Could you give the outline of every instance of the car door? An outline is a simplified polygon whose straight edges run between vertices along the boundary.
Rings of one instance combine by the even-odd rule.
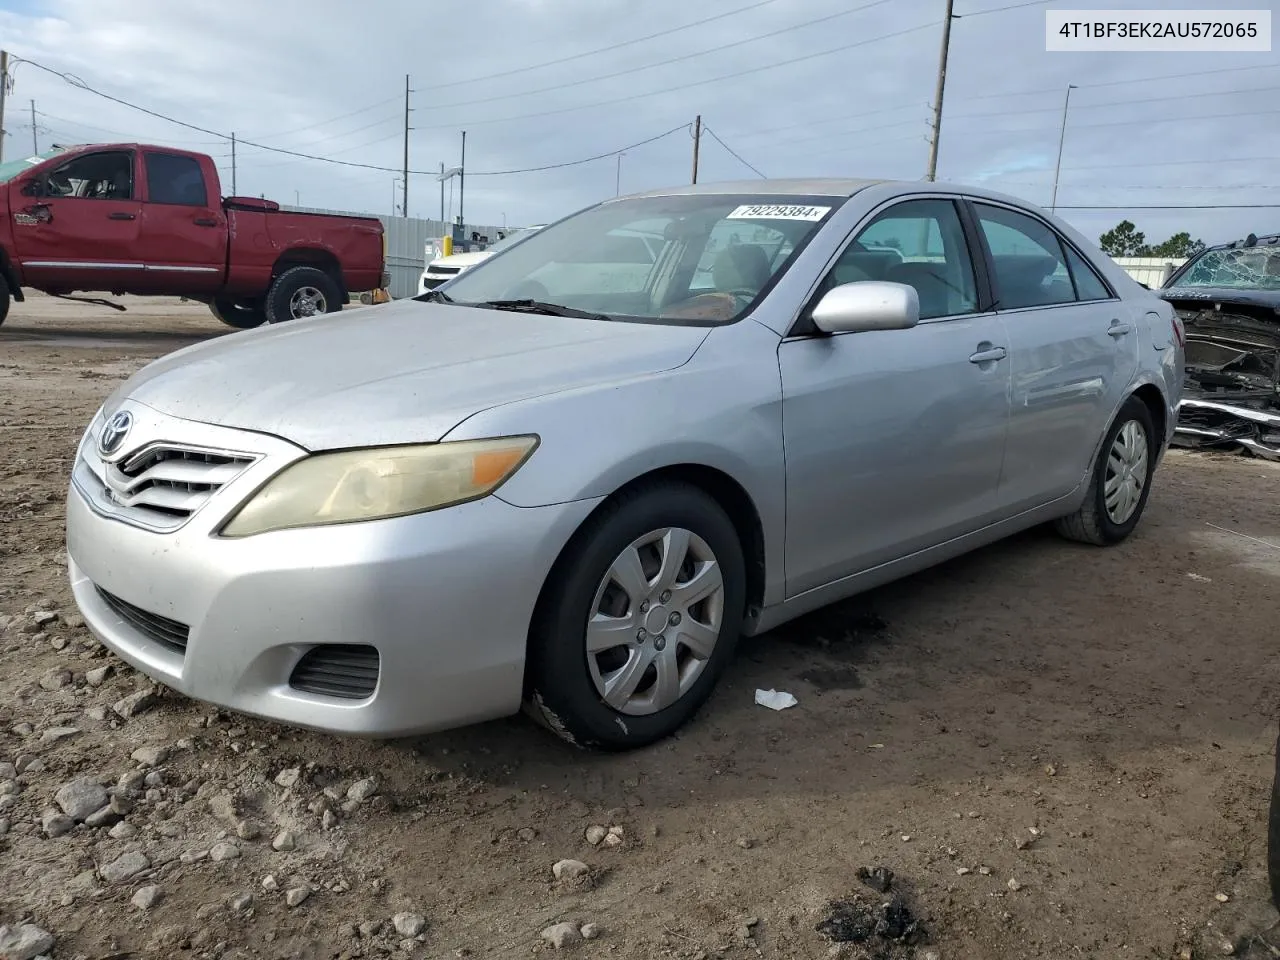
[[[137,198],[134,153],[126,150],[108,150],[79,154],[23,186],[21,195],[11,198],[14,244],[27,285],[61,292],[134,290],[144,268],[136,250],[141,206]]]
[[[830,335],[791,335],[780,342],[779,355],[783,396],[787,518],[785,554],[788,597],[909,554],[987,525],[994,514],[1008,418],[1009,365],[1004,357],[1006,339],[1001,318],[984,308],[970,242],[954,199],[922,197],[896,201],[874,214],[833,262],[810,302],[810,309],[825,291],[841,283],[878,279],[914,285],[921,301],[921,322],[913,329]]]
[[[146,285],[151,292],[180,294],[213,292],[221,286],[225,265],[227,245],[226,219],[219,198],[206,177],[200,161],[194,156],[145,149],[143,156],[146,186],[140,235],[142,253],[147,272]]]
[[[1009,431],[999,495],[1003,513],[1014,514],[1070,494],[1090,469],[1097,447],[1135,372],[1138,359],[1138,320],[1085,258],[1046,221],[1005,205],[974,200],[971,208],[989,259],[993,294],[1008,334],[1011,395]]]

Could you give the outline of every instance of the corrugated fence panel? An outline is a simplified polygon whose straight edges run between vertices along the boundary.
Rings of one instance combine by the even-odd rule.
[[[387,240],[387,268],[391,275],[391,294],[393,298],[411,297],[417,295],[420,276],[425,267],[424,252],[427,242],[448,235],[452,227],[439,220],[397,217],[349,211],[282,205],[280,209],[292,212],[374,217],[382,222]],[[468,236],[472,231],[494,239],[500,227],[469,224],[465,227]]]
[[[1135,281],[1145,284],[1152,289],[1157,289],[1189,258],[1139,257],[1119,257],[1113,259]]]

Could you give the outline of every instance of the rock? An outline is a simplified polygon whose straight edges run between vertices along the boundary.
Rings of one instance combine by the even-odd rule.
[[[0,796],[17,796],[21,791],[21,784],[15,779],[4,779],[0,781]]]
[[[138,832],[136,827],[131,824],[122,821],[112,826],[108,832],[108,836],[113,839],[122,840],[132,839]]]
[[[233,797],[229,793],[221,792],[210,797],[207,802],[209,810],[214,817],[223,821],[235,821],[237,814],[237,808]]]
[[[29,723],[25,722],[21,722],[16,724],[11,728],[11,732],[16,736],[24,738],[31,736],[34,731],[33,726]]]
[[[135,794],[141,790],[145,782],[146,772],[135,770],[126,773],[121,776],[117,782],[117,790],[122,793],[129,794]]]
[[[15,763],[11,762],[0,762],[0,779],[10,780],[16,778],[19,772]]]
[[[31,960],[51,950],[55,942],[55,938],[45,930],[32,924],[21,924],[15,927],[0,926],[0,956],[7,960]]]
[[[55,691],[67,686],[71,682],[72,676],[70,671],[63,668],[55,668],[43,674],[38,684],[45,690],[50,691]]]
[[[585,940],[593,940],[597,939],[602,935],[603,931],[602,927],[595,923],[586,923],[580,929],[581,936]]]
[[[956,874],[959,876],[964,876],[968,875],[972,872],[971,868],[965,867],[960,867],[956,869]]]
[[[572,946],[582,941],[583,937],[577,926],[567,921],[549,926],[542,930],[540,936],[558,950]]]
[[[96,722],[104,722],[107,718],[107,709],[100,705],[93,705],[85,708],[85,717]]]
[[[227,841],[222,841],[214,845],[210,851],[210,859],[216,862],[220,862],[235,859],[241,856],[241,851],[239,846],[234,843]]]
[[[357,803],[362,803],[373,797],[378,792],[378,784],[373,778],[367,778],[356,781],[348,790],[347,795],[348,799]]]
[[[396,931],[400,936],[410,938],[419,936],[426,929],[426,920],[421,915],[405,912],[395,914],[392,918],[392,923]]]
[[[1230,896],[1224,893],[1217,893],[1215,896],[1216,901],[1220,903],[1226,903],[1230,901]]]
[[[229,902],[233,911],[242,913],[246,912],[252,908],[254,904],[254,895],[250,892],[244,892],[232,897]]]
[[[38,610],[32,614],[32,620],[37,626],[44,627],[58,619],[58,613],[47,610]]]
[[[121,817],[109,803],[88,817],[84,821],[87,826],[96,828],[103,827],[109,827],[120,821]]]
[[[122,793],[117,792],[112,795],[110,803],[110,809],[115,813],[121,816],[125,816],[132,812],[134,808],[134,801]]]
[[[754,848],[754,841],[749,838],[741,837],[735,841],[737,846],[742,849],[747,850]]]
[[[311,888],[303,886],[298,886],[290,889],[286,892],[286,904],[291,908],[299,906],[308,899],[311,893]]]
[[[257,823],[247,820],[241,820],[236,825],[236,833],[239,838],[243,840],[250,841],[257,839],[261,833],[261,829]]]
[[[151,708],[158,700],[155,688],[144,688],[117,701],[112,708],[116,714],[125,719],[131,718]]]
[[[110,798],[105,787],[93,779],[87,778],[79,778],[62,786],[55,794],[54,800],[66,815],[77,821],[81,821],[97,811],[108,805]]]
[[[131,899],[131,903],[137,908],[145,911],[151,909],[162,900],[163,893],[157,885],[148,885],[138,889]]]
[[[145,854],[139,851],[134,851],[123,855],[115,860],[99,868],[99,874],[103,880],[112,883],[125,881],[150,868],[151,864]]]
[[[981,866],[977,869],[979,873],[984,876],[990,876],[992,872],[991,868],[987,866]]]
[[[339,825],[339,817],[330,809],[324,809],[321,818],[321,823],[324,830],[333,830]]]
[[[382,929],[383,925],[381,921],[366,921],[359,924],[358,930],[359,936],[366,939],[376,936]]]
[[[1014,878],[1010,878],[1007,884],[1008,889],[1013,892],[1018,892],[1022,887],[1021,883]]]
[[[72,818],[53,809],[45,812],[41,819],[41,829],[47,837],[54,838],[69,834],[74,828],[75,824]]]
[[[865,885],[881,893],[885,893],[890,890],[895,876],[892,870],[883,866],[878,866],[873,868],[862,867],[857,870],[858,879]]]
[[[143,782],[146,787],[151,788],[159,788],[165,784],[165,776],[163,770],[153,770],[145,774]]]
[[[603,840],[605,846],[613,847],[620,846],[624,841],[624,832],[622,827],[618,826],[611,826]]]
[[[78,629],[84,626],[84,619],[78,614],[73,614],[62,615],[62,622],[69,628],[74,629]]]
[[[21,772],[32,774],[36,774],[44,772],[46,768],[44,761],[41,758],[28,755],[23,755],[18,758],[17,769]]]
[[[110,675],[113,669],[111,665],[108,665],[92,669],[86,672],[85,677],[86,683],[91,687],[96,688],[102,686]]]
[[[166,761],[169,756],[169,750],[166,746],[152,745],[138,748],[132,752],[131,758],[143,767],[157,767]]]
[[[301,769],[296,767],[287,769],[282,771],[275,777],[274,781],[277,785],[286,789],[290,789],[298,784],[301,778]]]
[[[49,728],[43,731],[40,739],[45,742],[57,742],[77,735],[81,732],[80,728],[64,726]]]
[[[294,834],[288,830],[284,830],[277,834],[272,842],[273,849],[280,852],[288,852],[293,851],[296,847],[296,838]]]
[[[267,874],[261,882],[262,888],[269,892],[276,892],[279,888],[279,884],[277,878],[272,874]]]
[[[0,837],[7,835],[10,829],[10,821],[6,818],[0,818]]]
[[[553,865],[553,874],[557,880],[575,880],[590,874],[590,868],[583,862],[571,859],[565,859],[557,862]]]
[[[588,843],[594,846],[599,845],[604,839],[608,833],[607,829],[603,826],[599,825],[590,825],[585,832],[585,838]]]

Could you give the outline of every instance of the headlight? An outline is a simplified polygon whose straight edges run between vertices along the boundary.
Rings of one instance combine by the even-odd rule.
[[[244,537],[280,529],[381,519],[429,511],[481,498],[493,492],[527,460],[538,444],[537,436],[515,437],[421,445],[372,448],[314,455],[300,460],[278,474],[246,502],[221,530],[223,537]]]

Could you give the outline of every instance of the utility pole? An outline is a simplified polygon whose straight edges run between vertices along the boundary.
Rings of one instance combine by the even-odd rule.
[[[0,161],[3,161],[3,154],[5,131],[4,125],[5,105],[8,88],[8,65],[9,55],[7,51],[0,49]]]
[[[237,171],[236,148],[236,136],[234,132],[231,133],[231,154],[232,176],[232,196],[237,195]]]
[[[402,215],[407,218],[408,214],[407,209],[409,173],[409,133],[411,129],[409,125],[410,107],[410,76],[406,73],[405,84],[405,108],[403,152]]]
[[[465,234],[464,203],[465,169],[466,131],[461,131],[461,158],[459,172],[459,215],[458,222]]]
[[[445,180],[444,176],[445,166],[443,160],[440,165],[440,220],[443,230],[445,223]]]
[[[36,120],[36,111],[34,98],[30,102],[33,145],[33,157],[39,154]]]
[[[1077,87],[1069,84],[1067,88],[1064,104],[1061,128],[1055,170],[1051,203],[1051,214],[1056,212],[1056,198],[1058,193],[1059,177],[1061,166],[1071,91]]]
[[[620,196],[620,186],[621,164],[622,157],[626,154],[620,152],[616,157],[617,165],[615,183],[615,197]]]
[[[941,49],[936,88],[927,180],[933,182],[936,178],[936,174],[946,75],[954,0],[946,0]]]
[[[697,115],[695,121],[694,134],[692,183],[696,185],[698,173],[700,140],[702,127],[701,116]]]

